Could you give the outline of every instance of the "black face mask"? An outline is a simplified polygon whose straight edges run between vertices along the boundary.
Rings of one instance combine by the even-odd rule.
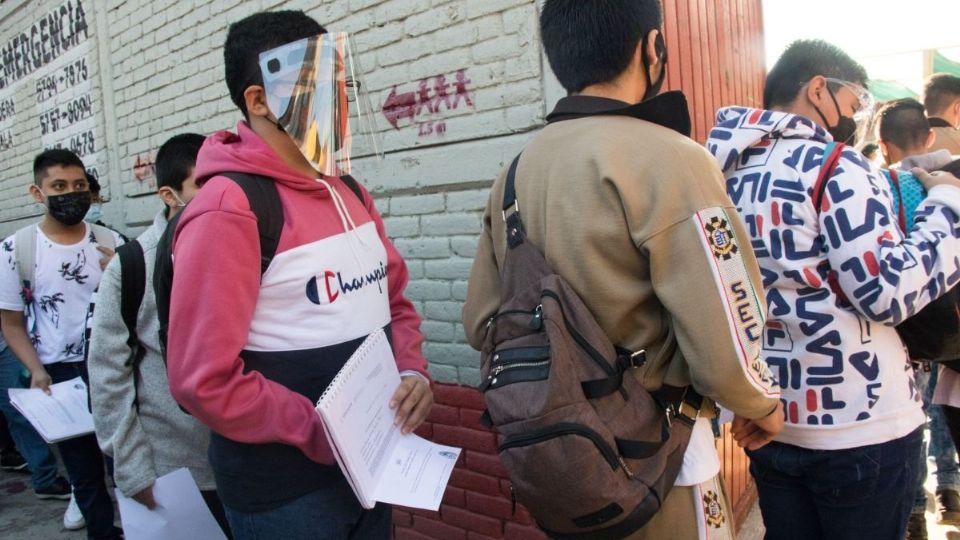
[[[60,223],[67,226],[72,226],[82,222],[92,204],[91,195],[89,191],[78,191],[60,195],[47,196],[47,206],[50,216]]]
[[[843,115],[835,96],[832,90],[827,85],[827,89],[838,113],[839,117],[838,123],[834,126],[830,126],[825,116],[819,108],[815,106],[816,110],[827,127],[827,131],[829,132],[836,142],[854,146],[856,142],[857,125],[853,118]]]
[[[667,53],[663,39],[662,34],[658,32],[655,43],[656,52],[660,61],[661,71],[657,81],[653,82],[650,77],[650,67],[648,64],[647,55],[643,55],[644,72],[647,84],[647,88],[642,101],[646,101],[658,95],[662,88],[666,75],[666,71]],[[646,38],[643,39],[643,50],[646,51]]]

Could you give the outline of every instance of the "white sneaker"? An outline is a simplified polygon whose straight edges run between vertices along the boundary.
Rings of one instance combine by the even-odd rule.
[[[72,494],[67,508],[63,517],[63,526],[68,530],[78,530],[84,528],[86,525],[85,520],[75,500],[75,496]]]

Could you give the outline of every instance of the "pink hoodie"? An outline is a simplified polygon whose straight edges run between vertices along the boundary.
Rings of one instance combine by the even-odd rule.
[[[168,350],[168,368],[171,391],[179,403],[219,435],[237,443],[257,444],[276,443],[296,447],[315,463],[335,463],[313,403],[325,385],[363,338],[377,328],[389,325],[398,368],[427,375],[427,364],[421,352],[420,318],[403,294],[409,278],[405,264],[385,233],[383,223],[367,191],[362,202],[339,178],[314,179],[294,173],[245,122],[239,123],[236,134],[224,130],[209,137],[199,152],[195,176],[209,179],[184,212],[176,232]],[[284,224],[277,253],[261,284],[259,241],[256,219],[240,186],[218,174],[224,172],[250,173],[275,179],[284,210]]]

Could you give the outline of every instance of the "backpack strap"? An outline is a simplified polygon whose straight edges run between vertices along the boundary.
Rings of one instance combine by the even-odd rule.
[[[362,203],[366,204],[365,198],[357,180],[350,175],[344,175],[339,178],[353,192]]]
[[[842,143],[830,142],[824,147],[820,171],[816,182],[813,189],[813,204],[818,215],[822,212],[827,182],[833,175],[839,162],[840,157],[846,146]]]
[[[95,242],[100,246],[112,249],[116,249],[116,238],[113,231],[106,227],[95,224],[89,224],[93,234]]]
[[[256,217],[260,241],[261,261],[261,277],[267,270],[277,251],[283,226],[283,210],[276,184],[273,180],[265,177],[247,174],[230,172],[221,174],[236,183],[243,190],[246,195],[252,211]]]
[[[144,254],[141,244],[136,240],[121,245],[116,252],[120,262],[121,272],[121,315],[127,329],[127,344],[132,352],[125,365],[132,367],[135,392],[133,406],[139,412],[138,390],[139,384],[139,369],[146,352],[139,339],[136,328],[138,312],[144,297],[146,285],[146,272]]]
[[[890,169],[886,172],[889,174],[890,181],[896,192],[898,201],[898,223],[902,232],[907,233],[906,218],[906,212],[899,180],[899,176],[895,169]]]
[[[27,227],[22,228],[15,232],[15,237],[14,254],[22,287],[22,293],[25,304],[29,303],[27,300],[26,295],[31,293],[33,286],[36,262],[37,225],[34,224]]]
[[[516,156],[509,167],[505,183],[502,210],[502,215],[506,225],[508,248],[513,249],[522,244],[524,240],[524,230],[519,208],[519,204],[516,193],[516,173],[518,166],[519,160],[522,154]],[[513,207],[514,211],[508,218],[507,211]]]

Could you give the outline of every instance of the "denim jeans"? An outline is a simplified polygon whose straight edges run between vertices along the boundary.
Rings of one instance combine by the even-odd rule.
[[[936,465],[936,486],[938,490],[945,489],[957,490],[960,486],[960,470],[958,470],[957,454],[951,438],[950,432],[945,420],[942,406],[931,404],[937,381],[938,367],[935,363],[929,372],[921,368],[916,373],[917,387],[922,396],[924,408],[927,414],[930,433],[929,442],[924,441],[919,461],[920,471],[916,492],[913,511],[918,513],[925,512],[927,496],[924,486],[928,469],[928,457],[932,457]]]
[[[880,444],[841,450],[813,450],[776,442],[748,454],[751,459],[750,471],[757,483],[760,508],[766,530],[766,540],[861,540],[902,540],[913,502],[913,492],[917,476],[917,460],[922,439],[922,429],[918,429],[907,436]]]
[[[34,489],[41,489],[49,487],[57,477],[58,467],[56,459],[48,445],[24,416],[11,405],[9,398],[8,389],[13,388],[24,388],[21,376],[23,366],[14,354],[11,349],[6,348],[0,352],[0,409],[6,419],[11,436],[17,448],[26,461],[31,472],[31,481]]]
[[[392,513],[390,505],[379,503],[371,510],[363,509],[346,480],[341,477],[338,481],[287,503],[277,508],[263,512],[249,513],[239,512],[226,507],[226,514],[235,540],[388,540],[391,536]]]
[[[86,522],[88,538],[97,540],[118,538],[113,526],[114,518],[113,505],[106,487],[104,459],[97,442],[95,435],[91,434],[57,443],[74,492],[77,504]],[[63,382],[81,376],[84,381],[88,381],[85,362],[61,362],[44,366],[54,383]]]

